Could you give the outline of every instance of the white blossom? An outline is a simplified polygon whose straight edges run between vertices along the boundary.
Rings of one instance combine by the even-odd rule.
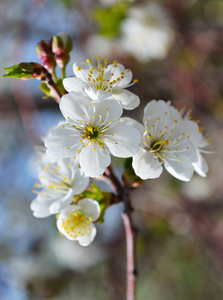
[[[96,221],[100,215],[100,207],[97,201],[87,198],[78,201],[77,204],[70,205],[63,210],[59,215],[57,222],[57,226],[59,231],[66,237],[70,240],[74,241],[78,241],[81,246],[88,246],[94,239],[96,234],[96,230],[95,226],[92,222]]]
[[[100,61],[100,57],[97,57],[98,62],[97,66],[92,65],[90,59],[87,59],[87,62],[74,63],[73,68],[74,73],[76,77],[65,78],[63,81],[63,85],[68,92],[74,91],[75,92],[81,92],[86,94],[93,100],[102,100],[110,96],[114,99],[120,102],[123,108],[128,110],[136,108],[140,102],[139,97],[133,93],[125,89],[138,81],[135,79],[131,84],[132,78],[132,73],[130,69],[125,69],[123,65],[115,61],[111,64],[108,65],[108,61],[106,58],[102,64]]]
[[[213,142],[211,138],[203,137],[203,138],[196,152],[191,155],[191,158],[193,163],[194,169],[196,173],[203,177],[206,177],[207,175],[208,169],[209,171],[208,165],[204,158],[203,158],[202,154],[212,154],[216,151],[213,150]]]
[[[202,154],[212,154],[216,152],[213,149],[213,143],[212,138],[205,136],[202,135],[202,139],[200,144],[195,152],[194,152],[189,156],[192,161],[193,166],[196,173],[203,177],[206,177],[209,169],[207,163],[203,157]],[[192,110],[187,110],[187,106],[185,106],[180,109],[180,113],[182,117],[184,120],[188,120],[192,119],[192,118],[191,114]],[[199,127],[199,130],[202,134],[202,130],[203,131],[201,127]]]
[[[121,42],[126,51],[130,53],[139,61],[143,63],[148,61],[152,59],[161,59],[165,58],[172,43],[174,38],[174,31],[173,31],[170,19],[165,10],[157,3],[150,3],[146,5],[136,6],[129,9],[127,18],[122,21],[121,28]]]
[[[139,143],[141,139],[140,134],[135,128],[120,122],[120,118],[123,110],[118,102],[112,99],[107,99],[100,102],[92,102],[89,107],[89,100],[81,93],[70,92],[70,93],[62,97],[60,104],[61,111],[67,121],[61,124],[56,128],[51,129],[46,138],[45,144],[47,148],[47,153],[52,156],[64,158],[79,154],[79,162],[82,169],[88,176],[94,177],[98,177],[102,175],[111,162],[110,154],[117,157],[129,157],[134,155],[139,149]]]
[[[179,179],[185,181],[190,181],[194,171],[193,159],[190,157],[197,151],[202,139],[202,135],[199,131],[198,123],[185,119],[183,119],[179,111],[162,100],[157,101],[153,100],[144,108],[144,116],[143,120],[144,126],[138,123],[137,127],[140,131],[143,137],[140,150],[133,158],[133,167],[137,175],[143,179],[156,178],[160,176],[163,170],[163,165],[170,174]]]
[[[33,193],[37,193],[37,197],[32,201],[31,205],[31,209],[35,217],[42,218],[46,217],[52,214],[57,214],[63,209],[67,207],[73,200],[73,196],[81,193],[85,190],[89,183],[89,178],[84,173],[78,166],[78,164],[74,158],[67,159],[57,159],[55,163],[49,163],[40,171],[39,176],[40,183],[35,183]]]

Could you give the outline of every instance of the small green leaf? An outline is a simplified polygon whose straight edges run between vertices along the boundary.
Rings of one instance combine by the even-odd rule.
[[[33,63],[32,62],[30,63],[23,62],[18,65],[16,65],[4,68],[4,70],[8,71],[8,73],[3,75],[3,77],[9,77],[13,78],[26,80],[34,78],[32,74],[35,69],[40,66],[41,67],[39,64]]]
[[[50,89],[46,83],[45,82],[41,82],[40,84],[40,88],[42,92],[48,96],[52,96],[50,94]]]
[[[128,8],[127,4],[123,2],[119,2],[110,8],[99,8],[94,10],[93,12],[93,16],[95,20],[99,25],[99,34],[100,34],[106,37],[110,38],[117,35],[119,32],[120,24],[125,17],[126,17],[126,13]]]

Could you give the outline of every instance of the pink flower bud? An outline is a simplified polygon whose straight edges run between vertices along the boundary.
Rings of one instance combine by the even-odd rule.
[[[55,67],[56,63],[55,64],[54,53],[52,52],[51,45],[51,41],[49,41],[43,40],[39,42],[36,47],[36,51],[38,58],[42,61],[45,68],[51,73],[52,71]]]

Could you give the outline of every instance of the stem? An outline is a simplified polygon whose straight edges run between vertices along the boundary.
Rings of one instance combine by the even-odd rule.
[[[130,213],[124,212],[122,216],[125,229],[126,236],[127,260],[127,286],[126,299],[129,300],[134,300],[135,298],[135,287],[136,279],[135,258],[135,236]]]
[[[55,101],[59,104],[62,96],[55,83],[52,78],[51,74],[48,71],[46,74],[47,80],[48,81],[46,81],[52,92],[53,92]]]
[[[124,211],[122,215],[124,225],[125,229],[126,238],[127,270],[127,283],[126,300],[134,300],[135,298],[136,271],[135,262],[135,228],[134,228],[131,215],[133,211],[129,198],[128,190],[123,186],[113,172],[110,166],[105,170],[105,175],[110,179],[112,183],[112,187],[116,190],[119,201],[124,203]]]
[[[65,77],[65,67],[64,65],[61,69],[62,78],[64,79]]]

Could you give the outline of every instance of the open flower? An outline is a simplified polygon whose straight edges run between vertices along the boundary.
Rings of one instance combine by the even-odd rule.
[[[139,61],[143,63],[151,60],[152,59],[161,59],[165,58],[172,43],[174,38],[174,32],[172,28],[171,21],[167,13],[162,6],[157,3],[152,2],[145,5],[140,5],[129,8],[127,18],[124,19],[121,24],[121,41],[123,46],[126,51],[130,53]]]
[[[101,176],[109,165],[111,161],[110,154],[119,157],[132,157],[139,149],[139,143],[141,139],[140,134],[137,129],[121,122],[119,118],[122,114],[122,109],[119,103],[113,99],[109,99],[99,102],[92,102],[89,107],[89,101],[83,94],[71,92],[62,97],[60,104],[61,112],[68,121],[61,124],[56,128],[52,128],[49,132],[46,138],[45,144],[47,148],[47,153],[55,157],[71,157],[79,153],[79,162],[82,169],[88,176],[95,177]]]
[[[59,231],[70,240],[78,241],[81,246],[87,246],[94,240],[96,233],[96,228],[92,222],[96,221],[100,215],[100,207],[97,201],[87,198],[78,201],[78,204],[70,205],[63,210],[59,215],[57,222],[57,226]]]
[[[37,197],[33,200],[31,204],[31,208],[35,217],[42,218],[46,217],[52,214],[57,214],[63,209],[67,207],[73,200],[73,196],[81,193],[85,190],[89,183],[89,179],[79,167],[75,159],[72,158],[68,159],[59,159],[54,163],[46,165],[44,169],[39,173],[39,177],[40,183],[36,183],[33,187],[38,189],[32,192],[37,194]]]
[[[140,101],[138,96],[131,92],[124,89],[139,81],[135,79],[131,84],[132,78],[132,74],[131,70],[123,68],[125,67],[116,61],[108,65],[108,60],[106,59],[104,60],[104,64],[100,62],[100,57],[97,57],[98,61],[98,65],[96,67],[92,65],[89,59],[85,62],[75,63],[73,66],[73,70],[76,77],[65,78],[63,81],[63,85],[68,92],[74,91],[75,92],[83,92],[89,96],[93,100],[102,100],[110,95],[114,99],[119,101],[124,109],[133,109],[139,105]]]
[[[162,100],[157,101],[153,100],[145,106],[143,120],[144,126],[138,123],[137,127],[140,131],[143,137],[143,142],[140,150],[133,158],[133,167],[137,175],[143,179],[156,178],[160,176],[163,170],[163,165],[170,174],[179,179],[185,181],[190,181],[194,171],[193,161],[191,157],[192,154],[196,153],[202,139],[202,135],[199,131],[198,125],[194,122],[186,119],[182,119],[180,112]]]

